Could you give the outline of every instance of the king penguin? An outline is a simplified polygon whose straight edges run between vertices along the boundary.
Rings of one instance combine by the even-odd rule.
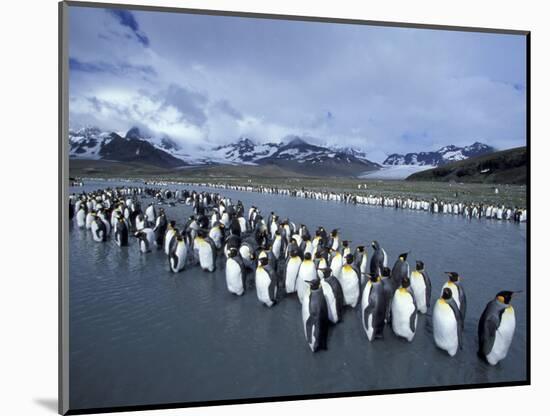
[[[255,280],[256,289],[258,300],[269,307],[273,306],[276,302],[277,290],[277,278],[272,268],[268,263],[268,257],[263,257],[258,260],[259,263],[256,269]]]
[[[385,251],[376,240],[371,243],[371,245],[374,251],[373,252],[370,263],[370,274],[375,274],[373,275],[379,276],[384,267],[387,267],[388,261],[387,255]]]
[[[391,319],[393,332],[398,336],[406,339],[410,342],[412,341],[415,335],[417,323],[417,309],[413,294],[410,285],[410,281],[408,277],[404,277],[400,287],[395,291],[391,305]]]
[[[448,281],[443,285],[442,292],[445,288],[449,288],[452,292],[453,298],[459,309],[461,314],[462,321],[462,325],[464,325],[465,316],[466,312],[466,296],[464,290],[460,281],[461,277],[455,272],[445,272],[449,277]]]
[[[297,279],[300,268],[302,261],[296,248],[293,248],[290,252],[287,260],[285,266],[285,273],[284,280],[286,293],[292,293],[296,292]]]
[[[328,319],[335,324],[341,321],[344,305],[344,296],[342,288],[337,278],[332,274],[332,270],[327,267],[318,270],[322,275],[320,282],[321,288],[327,305],[328,315]]]
[[[198,251],[198,257],[200,266],[204,271],[213,272],[216,267],[216,249],[214,243],[210,238],[206,236],[206,232],[202,229],[198,230],[198,231],[193,244],[196,253]]]
[[[363,327],[367,335],[369,341],[373,341],[375,339],[382,339],[385,323],[387,303],[382,281],[380,276],[373,275],[369,274],[369,280],[363,290],[361,305]]]
[[[77,212],[76,217],[77,226],[80,228],[84,228],[86,225],[86,217],[87,213],[86,212],[85,205],[81,204]]]
[[[239,254],[238,250],[235,248],[231,248],[228,253],[225,269],[226,284],[228,291],[239,296],[243,295],[245,288],[245,269],[243,261]]]
[[[305,282],[308,286],[305,291],[302,305],[302,319],[304,327],[305,338],[312,352],[315,352],[321,349],[326,349],[328,329],[328,313],[326,301],[320,286],[320,280],[317,279]]]
[[[358,302],[360,293],[360,273],[357,268],[353,266],[353,261],[354,259],[352,254],[348,254],[345,259],[346,261],[342,268],[341,272],[340,283],[341,283],[344,296],[344,304],[355,308]]]
[[[416,268],[411,274],[411,285],[419,313],[426,314],[429,307],[430,307],[431,293],[431,282],[429,277],[424,267],[424,263],[418,259],[416,262]]]
[[[115,225],[115,231],[114,235],[116,244],[120,247],[124,246],[128,246],[128,228],[125,220],[120,214],[117,218]]]
[[[296,289],[300,302],[303,302],[303,299],[307,286],[306,280],[307,281],[319,280],[318,279],[317,273],[314,261],[311,258],[311,253],[306,253],[298,271],[298,276],[296,282]]]
[[[462,325],[460,312],[452,296],[452,291],[448,288],[444,288],[441,296],[434,306],[433,315],[433,334],[435,343],[440,349],[444,350],[452,357],[456,354],[457,350],[462,347]]]
[[[187,244],[183,236],[178,233],[175,236],[176,245],[171,249],[169,256],[169,262],[171,271],[177,273],[184,269],[187,259],[187,255],[188,251]]]
[[[401,253],[393,266],[391,273],[391,277],[394,283],[394,286],[397,287],[401,286],[403,278],[410,276],[410,269],[407,260],[408,253]]]
[[[495,365],[506,357],[514,335],[516,323],[515,313],[514,309],[510,303],[513,295],[520,292],[504,291],[497,293],[496,297],[487,304],[480,318],[478,326],[478,340],[479,344],[478,355],[491,365]]]

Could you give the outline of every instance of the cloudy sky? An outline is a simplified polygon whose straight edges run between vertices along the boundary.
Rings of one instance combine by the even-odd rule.
[[[306,136],[313,142],[356,147],[366,151],[372,160],[382,160],[388,153],[429,150],[448,144],[465,145],[481,141],[502,149],[525,144],[526,107],[525,38],[521,36],[273,20],[77,7],[70,7],[69,61],[70,73],[70,122],[72,129],[92,124],[106,130],[123,132],[136,125],[156,136],[169,136],[186,148],[231,142],[241,137],[249,137],[259,142],[284,140],[289,135]]]

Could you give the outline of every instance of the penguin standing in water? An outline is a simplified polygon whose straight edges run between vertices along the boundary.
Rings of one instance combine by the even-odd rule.
[[[376,339],[382,339],[385,323],[387,305],[386,298],[384,291],[384,287],[380,276],[372,275],[369,274],[369,280],[363,290],[361,305],[363,327],[370,342]]]
[[[453,299],[451,290],[445,287],[441,296],[434,306],[433,315],[433,330],[434,340],[438,348],[445,350],[452,358],[456,354],[457,350],[462,348],[462,327],[460,311],[458,307]]]
[[[290,251],[289,256],[286,262],[285,267],[284,279],[285,289],[287,294],[296,292],[297,280],[302,260],[297,249],[295,248]]]
[[[445,272],[449,277],[448,281],[443,285],[442,292],[445,288],[449,288],[452,292],[453,298],[459,309],[461,314],[462,322],[463,327],[465,318],[466,310],[466,296],[463,288],[460,282],[461,278],[459,277],[458,273],[454,272]]]
[[[427,273],[424,268],[424,262],[417,260],[416,263],[416,268],[411,274],[411,285],[419,313],[426,314],[429,307],[430,307],[431,293],[431,282],[429,277]]]
[[[479,343],[478,356],[491,365],[495,365],[506,357],[514,335],[516,323],[515,313],[514,309],[510,303],[514,294],[521,292],[504,291],[497,293],[496,297],[487,304],[480,318],[478,326],[478,341]]]
[[[159,249],[163,247],[164,239],[168,226],[168,222],[164,211],[161,207],[158,218],[157,216],[155,227],[152,229],[155,233],[156,244]]]
[[[228,254],[225,269],[226,284],[228,291],[239,296],[243,294],[245,290],[245,269],[243,261],[239,254],[238,250],[235,248],[230,248]]]
[[[166,255],[169,255],[173,248],[176,243],[176,240],[177,230],[175,227],[176,224],[175,221],[170,221],[168,224],[166,233],[164,239],[164,251]]]
[[[87,213],[86,212],[85,205],[81,204],[76,214],[76,218],[77,226],[80,228],[84,228],[86,225],[86,217]]]
[[[194,249],[196,253],[197,251],[200,267],[205,271],[211,272],[215,271],[216,265],[216,248],[214,242],[210,238],[206,236],[206,232],[202,229],[199,229],[193,243]]]
[[[344,304],[355,308],[358,302],[360,293],[360,273],[357,268],[353,266],[353,261],[354,259],[352,254],[348,254],[345,259],[346,261],[342,268],[341,272],[340,283],[341,283],[344,296]]]
[[[302,318],[306,340],[312,352],[315,352],[321,349],[326,349],[328,329],[328,311],[325,297],[321,289],[319,280],[316,279],[305,283],[309,285],[305,290],[302,306]]]
[[[304,302],[303,301],[304,294],[307,288],[307,281],[318,280],[317,272],[314,261],[312,259],[310,253],[306,253],[298,271],[298,276],[296,280],[296,289],[300,302]]]
[[[156,211],[154,205],[150,203],[145,212],[145,226],[149,227],[154,225],[156,221]]]
[[[120,214],[116,221],[115,226],[115,230],[114,235],[116,244],[120,247],[124,246],[128,246],[128,228],[124,219]]]
[[[374,251],[370,263],[370,275],[375,274],[373,275],[379,276],[383,268],[387,267],[388,259],[387,255],[385,251],[376,240],[371,243],[371,245]]]
[[[175,237],[176,244],[170,249],[169,260],[170,268],[172,272],[177,273],[184,269],[187,259],[188,249],[187,244],[183,236],[178,233]]]
[[[408,277],[404,277],[400,287],[396,290],[392,299],[391,308],[391,320],[393,332],[398,336],[406,339],[410,342],[412,341],[415,335],[417,324],[417,309],[412,290],[410,287],[410,281]]]
[[[269,307],[273,306],[276,302],[277,290],[277,277],[268,262],[268,257],[263,257],[258,260],[259,263],[256,269],[255,278],[255,282],[258,300]]]
[[[327,305],[328,315],[328,319],[335,324],[341,321],[344,305],[344,296],[342,288],[337,278],[332,274],[332,270],[327,267],[319,270],[322,274],[320,285]]]
[[[398,287],[401,286],[403,278],[407,277],[408,279],[410,273],[410,269],[407,260],[408,253],[401,253],[393,266],[391,274],[391,277],[394,283],[394,287]]]
[[[92,234],[94,241],[101,242],[105,242],[107,239],[107,231],[106,226],[104,222],[99,216],[95,215],[91,227]]]
[[[139,240],[139,247],[141,252],[144,253],[150,252],[154,243],[155,239],[155,235],[154,231],[150,228],[145,228],[138,231],[133,235]]]

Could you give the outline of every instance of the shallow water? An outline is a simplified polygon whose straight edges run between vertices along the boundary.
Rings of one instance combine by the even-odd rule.
[[[431,317],[420,315],[416,337],[411,344],[398,338],[386,327],[384,340],[370,343],[362,328],[359,310],[346,309],[343,322],[329,329],[328,351],[311,353],[304,339],[299,302],[295,296],[285,298],[270,309],[259,303],[253,288],[239,298],[226,291],[221,255],[216,273],[206,273],[194,267],[175,275],[169,271],[167,258],[162,251],[141,254],[133,238],[129,247],[120,248],[112,241],[103,244],[92,241],[91,233],[73,226],[70,231],[70,403],[72,409],[329,393],[526,380],[526,298],[520,294],[513,300],[517,321],[516,332],[508,357],[493,368],[477,359],[477,322],[486,304],[500,290],[526,290],[526,225],[490,220],[468,220],[461,217],[387,208],[329,202],[219,189],[223,195],[242,200],[246,209],[253,203],[266,214],[272,210],[281,216],[306,225],[313,231],[321,223],[326,229],[339,228],[343,239],[352,240],[353,247],[377,239],[388,253],[391,267],[397,254],[410,250],[410,265],[418,258],[424,261],[433,284],[432,303],[446,279],[444,271],[457,271],[462,275],[468,303],[463,349],[453,359],[435,347],[431,331]],[[191,208],[180,204],[175,207],[164,206],[168,217],[182,223],[191,213]],[[115,185],[115,182],[87,182],[84,188],[71,188],[71,192],[82,192]]]

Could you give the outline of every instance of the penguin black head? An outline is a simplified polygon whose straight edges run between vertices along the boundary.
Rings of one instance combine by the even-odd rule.
[[[173,229],[176,225],[176,221],[175,220],[171,220],[169,223],[169,224]]]
[[[325,280],[326,279],[330,277],[332,273],[332,269],[330,267],[326,267],[318,270],[322,272],[322,275]]]
[[[231,258],[236,257],[236,256],[238,252],[236,248],[231,248],[228,253],[228,256]]]
[[[417,271],[421,271],[424,270],[424,265],[423,261],[419,260],[416,260],[416,269]]]
[[[507,304],[509,304],[511,300],[513,295],[516,293],[520,293],[522,291],[515,291],[517,292],[509,291],[501,291],[496,295],[496,299],[502,303]]]
[[[261,257],[259,260],[259,264],[262,266],[266,266],[268,263],[268,258],[266,257]]]
[[[177,233],[176,234],[176,240],[179,241],[183,241],[184,239],[184,238],[181,234]]]
[[[338,234],[338,229],[335,229],[331,231],[331,236],[336,237]]]
[[[311,254],[310,252],[306,252],[304,255],[304,260],[311,260]]]
[[[403,261],[406,261],[407,259],[407,257],[409,253],[407,252],[408,253],[403,253],[399,255],[399,259]]]
[[[410,285],[410,281],[408,277],[404,277],[402,280],[401,286],[404,288],[408,288]]]
[[[320,283],[321,282],[317,279],[309,281],[305,281],[310,285],[311,290],[315,290],[319,289]]]
[[[202,229],[199,229],[197,232],[197,236],[201,238],[205,238],[206,236],[206,231]]]
[[[368,276],[370,281],[374,283],[378,281],[378,275],[377,277],[376,273],[367,273],[367,277]]]
[[[358,246],[357,249],[358,252],[363,253],[365,251],[365,247],[363,246]]]
[[[458,273],[454,272],[445,272],[449,277],[449,281],[453,282],[457,282],[459,280],[459,276]]]
[[[391,269],[388,267],[384,267],[382,270],[382,276],[385,277],[390,277],[391,275]]]
[[[280,236],[281,234],[279,229],[278,228],[275,232],[275,235]]]
[[[342,243],[343,247],[348,247],[350,242],[348,240],[344,240]]]
[[[353,255],[351,254],[347,254],[349,255],[346,255],[345,259],[347,263],[348,264],[352,264],[354,259]]]
[[[371,246],[376,250],[380,248],[378,247],[380,247],[378,242],[375,240],[373,242],[372,240]]]
[[[298,250],[296,248],[292,248],[290,251],[290,255],[291,257],[295,257],[298,256]]]
[[[451,289],[447,288],[444,288],[442,293],[441,298],[445,300],[448,300],[452,298],[452,293]]]

